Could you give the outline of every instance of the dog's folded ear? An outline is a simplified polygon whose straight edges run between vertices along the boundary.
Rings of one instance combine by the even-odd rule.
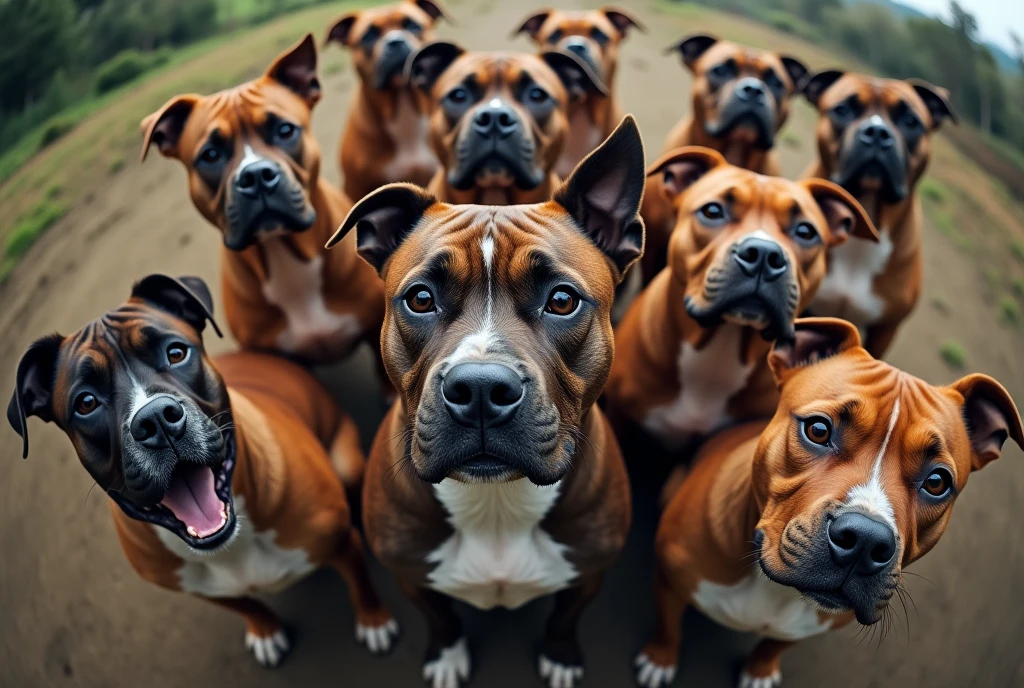
[[[627,115],[605,142],[581,161],[567,179],[554,193],[553,200],[566,210],[585,234],[607,255],[617,269],[616,281],[621,280],[629,266],[642,256],[644,247],[644,226],[639,214],[645,184],[643,143],[635,120],[631,115]]]
[[[805,79],[802,87],[800,91],[809,102],[816,107],[818,107],[821,96],[837,81],[846,73],[840,70],[826,70],[817,73],[810,77]]]
[[[794,86],[793,93],[800,93],[804,84],[808,77],[809,71],[805,65],[798,59],[788,56],[781,56],[781,60]]]
[[[565,50],[546,50],[540,56],[556,74],[567,90],[571,100],[576,100],[591,92],[606,96],[609,92],[600,75],[596,74],[587,62],[572,52]]]
[[[774,343],[768,355],[768,363],[779,385],[795,370],[808,366],[845,351],[861,346],[860,334],[856,327],[847,321],[836,318],[804,318],[796,320],[793,326],[793,336],[786,338],[781,338]]]
[[[405,80],[412,86],[423,91],[429,91],[444,71],[460,56],[465,52],[463,48],[453,43],[442,41],[436,41],[424,45],[418,50],[410,55],[405,64]]]
[[[202,332],[208,320],[218,336],[223,337],[222,333],[213,316],[213,302],[211,294],[206,284],[201,278],[189,276],[175,278],[162,274],[152,274],[136,282],[132,289],[131,297],[149,304],[185,321],[198,332]]]
[[[151,144],[156,144],[162,155],[173,158],[180,157],[178,149],[178,143],[186,123],[200,97],[194,94],[186,94],[177,96],[168,101],[161,109],[147,116],[141,121],[140,126],[143,136],[143,144],[141,152],[140,161],[145,161]]]
[[[937,129],[947,118],[955,124],[959,123],[959,119],[954,110],[950,101],[948,90],[919,79],[908,79],[907,81],[922,99],[928,109],[932,119],[932,130]]]
[[[451,21],[446,14],[442,4],[433,0],[408,0],[413,4],[420,8],[424,12],[430,16],[432,20],[437,20],[441,18]]]
[[[800,182],[812,195],[825,216],[831,235],[830,246],[837,246],[843,243],[851,236],[877,243],[880,239],[878,231],[864,207],[850,193],[840,186],[828,180],[812,178]]]
[[[325,46],[333,41],[337,42],[343,46],[348,46],[351,31],[360,14],[356,11],[342,15],[335,20],[328,31],[323,43]]]
[[[717,38],[711,36],[698,34],[689,36],[668,47],[665,52],[669,54],[679,52],[685,65],[692,71],[697,60],[711,47],[718,42]]]
[[[629,29],[633,27],[646,34],[646,27],[635,17],[623,9],[611,6],[601,7],[599,11],[604,14],[622,35],[626,36]]]
[[[687,146],[674,149],[666,153],[648,168],[646,175],[654,180],[660,178],[660,188],[669,200],[673,200],[680,195],[696,181],[714,168],[728,164],[723,155],[716,150],[699,146]]]
[[[382,187],[365,197],[353,207],[339,228],[326,244],[328,249],[340,242],[354,227],[356,232],[356,251],[382,275],[385,264],[409,233],[416,227],[426,210],[437,203],[437,199],[423,188],[407,183],[396,183]]]
[[[553,12],[549,9],[545,9],[537,12],[525,19],[518,28],[512,34],[513,37],[521,33],[525,33],[535,40],[539,31]]]
[[[279,83],[295,93],[305,100],[308,107],[312,108],[319,100],[322,92],[317,73],[317,51],[314,36],[308,32],[305,37],[278,57],[266,71],[265,76]]]
[[[1004,443],[1008,437],[1024,449],[1024,430],[1019,412],[1006,389],[998,382],[989,376],[981,374],[972,374],[958,380],[949,387],[963,398],[963,413],[972,449],[972,470],[978,470],[999,457]]]
[[[37,416],[45,422],[52,422],[54,418],[52,408],[52,394],[58,356],[64,337],[58,333],[37,339],[25,352],[19,362],[16,374],[16,385],[7,410],[7,417],[10,424],[23,440],[23,458],[27,458],[29,449],[27,416]]]

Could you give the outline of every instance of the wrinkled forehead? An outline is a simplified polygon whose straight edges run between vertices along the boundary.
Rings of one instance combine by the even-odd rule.
[[[792,216],[801,215],[824,221],[820,209],[809,191],[801,184],[783,178],[761,175],[735,166],[724,166],[708,173],[694,183],[683,196],[683,205],[688,210],[693,210],[710,201],[726,202],[734,213],[761,212],[769,215]]]
[[[824,92],[821,99],[821,109],[827,110],[844,101],[854,97],[867,111],[881,110],[888,112],[902,103],[911,108],[925,122],[931,122],[930,114],[924,102],[910,84],[900,80],[878,78],[857,74],[846,74]]]
[[[610,37],[618,36],[619,31],[603,12],[595,10],[585,10],[567,11],[553,11],[543,25],[539,35],[545,38],[558,29],[565,35],[587,35],[594,27],[598,28]]]
[[[564,87],[553,70],[537,56],[523,53],[474,52],[462,55],[447,69],[438,81],[437,95],[443,94],[457,85],[465,85],[482,92],[515,91],[529,84],[535,84],[544,88],[557,97],[565,97]]]
[[[261,134],[272,117],[283,118],[306,127],[310,118],[308,106],[294,93],[271,79],[262,78],[204,97],[197,103],[184,128],[182,141],[187,148],[199,145],[215,135],[227,141]]]
[[[729,61],[734,61],[739,72],[761,73],[769,69],[775,70],[781,79],[786,77],[780,57],[774,53],[736,44],[726,41],[719,41],[702,54],[697,62],[699,70],[708,69]]]
[[[358,16],[352,27],[351,36],[361,36],[371,27],[382,29],[400,28],[407,17],[424,26],[433,24],[432,17],[414,3],[410,2],[400,2],[395,4],[363,10]]]

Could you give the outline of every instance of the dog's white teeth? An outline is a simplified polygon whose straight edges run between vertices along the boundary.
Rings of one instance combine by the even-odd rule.
[[[190,536],[195,537],[193,538],[198,537],[198,532],[194,527],[190,526],[187,527],[187,532]]]
[[[228,514],[226,507],[222,509],[220,514],[222,519],[222,523],[227,520]]]

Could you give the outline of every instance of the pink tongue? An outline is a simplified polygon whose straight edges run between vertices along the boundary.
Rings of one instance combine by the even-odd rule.
[[[171,510],[175,516],[187,526],[194,528],[200,538],[218,532],[222,524],[221,512],[225,507],[215,493],[213,471],[208,467],[183,467],[179,465],[172,479],[171,484],[160,504]]]

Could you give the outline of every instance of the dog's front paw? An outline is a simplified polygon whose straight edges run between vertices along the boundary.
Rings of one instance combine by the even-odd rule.
[[[470,674],[471,664],[468,648],[465,637],[458,639],[453,645],[441,649],[437,657],[426,661],[423,667],[423,679],[433,688],[460,688],[462,682],[468,680]]]
[[[539,658],[538,671],[543,682],[551,688],[575,688],[583,677],[584,671],[583,666],[578,663],[564,664],[541,654]]]
[[[782,684],[782,676],[780,671],[776,669],[773,673],[767,676],[754,676],[750,674],[745,670],[741,672],[739,683],[739,688],[779,688]]]
[[[256,660],[261,666],[269,668],[277,668],[290,651],[290,643],[283,629],[280,628],[267,635],[247,629],[245,636],[245,648],[252,653]]]
[[[389,618],[383,624],[365,625],[357,622],[355,633],[357,641],[361,644],[366,646],[370,653],[383,655],[389,653],[396,643],[400,630],[395,618]]]
[[[666,665],[655,662],[645,653],[640,653],[635,661],[637,683],[644,688],[658,688],[669,685],[674,679],[676,671],[676,665]]]

